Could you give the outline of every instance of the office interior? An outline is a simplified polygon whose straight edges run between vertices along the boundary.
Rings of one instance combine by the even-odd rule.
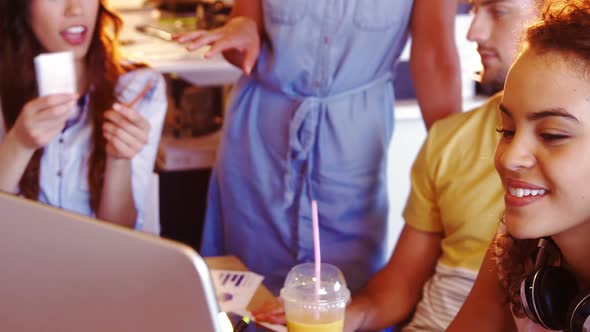
[[[219,143],[225,105],[233,85],[241,76],[241,71],[230,64],[220,56],[208,59],[203,58],[204,49],[191,53],[170,38],[172,33],[217,27],[224,23],[231,9],[233,0],[109,0],[109,4],[121,15],[124,25],[120,38],[123,54],[128,60],[145,63],[164,74],[167,86],[168,107],[154,171],[156,175],[152,189],[154,193],[151,197],[155,222],[150,231],[162,237],[183,243],[198,251],[200,245],[209,179]],[[403,226],[402,212],[410,190],[410,168],[426,136],[426,131],[413,89],[409,69],[409,55],[410,39],[403,52],[394,82],[396,94],[395,111],[395,127],[388,154],[388,185],[390,202],[387,247],[392,250]],[[482,68],[475,44],[465,39],[471,19],[468,6],[460,3],[457,8],[455,39],[459,52],[461,67],[463,110],[470,110],[482,104],[489,97],[489,91],[478,82],[478,73]],[[267,291],[262,298],[267,298],[271,296]],[[219,266],[227,267],[229,263],[225,262]],[[208,265],[215,265],[210,259]]]
[[[164,73],[167,79],[170,104],[157,160],[156,171],[159,176],[159,217],[162,237],[178,240],[198,250],[200,243],[202,223],[205,211],[207,185],[219,138],[219,130],[222,120],[224,102],[232,85],[241,75],[240,71],[221,58],[203,59],[200,52],[190,53],[175,43],[167,40],[170,33],[200,28],[211,28],[224,23],[233,1],[185,0],[148,1],[140,0],[110,0],[111,5],[118,9],[125,23],[121,39],[126,57],[145,62]],[[402,212],[410,187],[409,176],[412,163],[426,135],[413,90],[408,66],[410,39],[403,52],[394,83],[396,92],[395,127],[388,158],[389,165],[388,184],[390,191],[395,189],[395,195],[390,195],[389,229],[388,248],[392,249],[403,226]],[[480,105],[490,93],[477,81],[481,65],[475,43],[467,41],[466,36],[471,18],[468,4],[460,3],[457,8],[455,37],[461,60],[463,109],[468,110]]]

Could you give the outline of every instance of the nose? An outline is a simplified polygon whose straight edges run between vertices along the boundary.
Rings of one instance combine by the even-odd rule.
[[[470,41],[475,42],[479,44],[485,42],[490,38],[491,30],[489,19],[482,10],[477,10],[474,15],[467,34],[467,39]]]
[[[78,16],[82,14],[83,12],[81,2],[81,0],[68,0],[66,1],[65,14],[67,16]]]
[[[533,168],[536,164],[536,159],[534,151],[534,143],[527,140],[526,138],[515,135],[512,140],[508,141],[503,138],[498,142],[495,155],[495,165],[497,170],[499,171],[503,170],[515,172]]]

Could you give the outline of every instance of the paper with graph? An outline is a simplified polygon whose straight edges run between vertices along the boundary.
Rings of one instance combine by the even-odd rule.
[[[252,272],[244,271],[216,270],[211,270],[212,277],[217,299],[221,310],[226,312],[241,309],[245,309],[251,300],[255,292],[264,278],[260,275]]]

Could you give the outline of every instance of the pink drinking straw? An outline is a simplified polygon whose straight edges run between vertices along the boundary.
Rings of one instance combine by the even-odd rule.
[[[321,272],[321,261],[320,246],[319,227],[318,208],[316,200],[312,200],[311,204],[312,212],[313,241],[314,245],[315,272],[315,298],[316,302],[319,302],[319,296]],[[320,313],[316,312],[316,318],[319,319],[319,314]]]

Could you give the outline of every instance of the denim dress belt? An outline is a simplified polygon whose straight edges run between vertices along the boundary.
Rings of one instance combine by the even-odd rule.
[[[264,88],[279,94],[286,95],[291,99],[300,102],[295,111],[289,125],[289,145],[287,151],[285,168],[285,173],[283,181],[285,190],[284,195],[284,202],[285,208],[290,207],[294,201],[296,192],[296,183],[293,182],[293,175],[292,162],[295,160],[303,162],[305,170],[305,180],[309,193],[309,198],[314,199],[315,195],[312,189],[311,175],[313,171],[313,154],[309,153],[315,142],[317,137],[317,115],[322,112],[326,111],[328,103],[349,97],[366,91],[374,87],[386,84],[392,80],[392,74],[389,72],[369,82],[359,86],[336,94],[323,97],[315,97],[317,96],[306,97],[290,95],[266,84],[263,82],[259,82]],[[310,116],[316,113],[316,116]]]

